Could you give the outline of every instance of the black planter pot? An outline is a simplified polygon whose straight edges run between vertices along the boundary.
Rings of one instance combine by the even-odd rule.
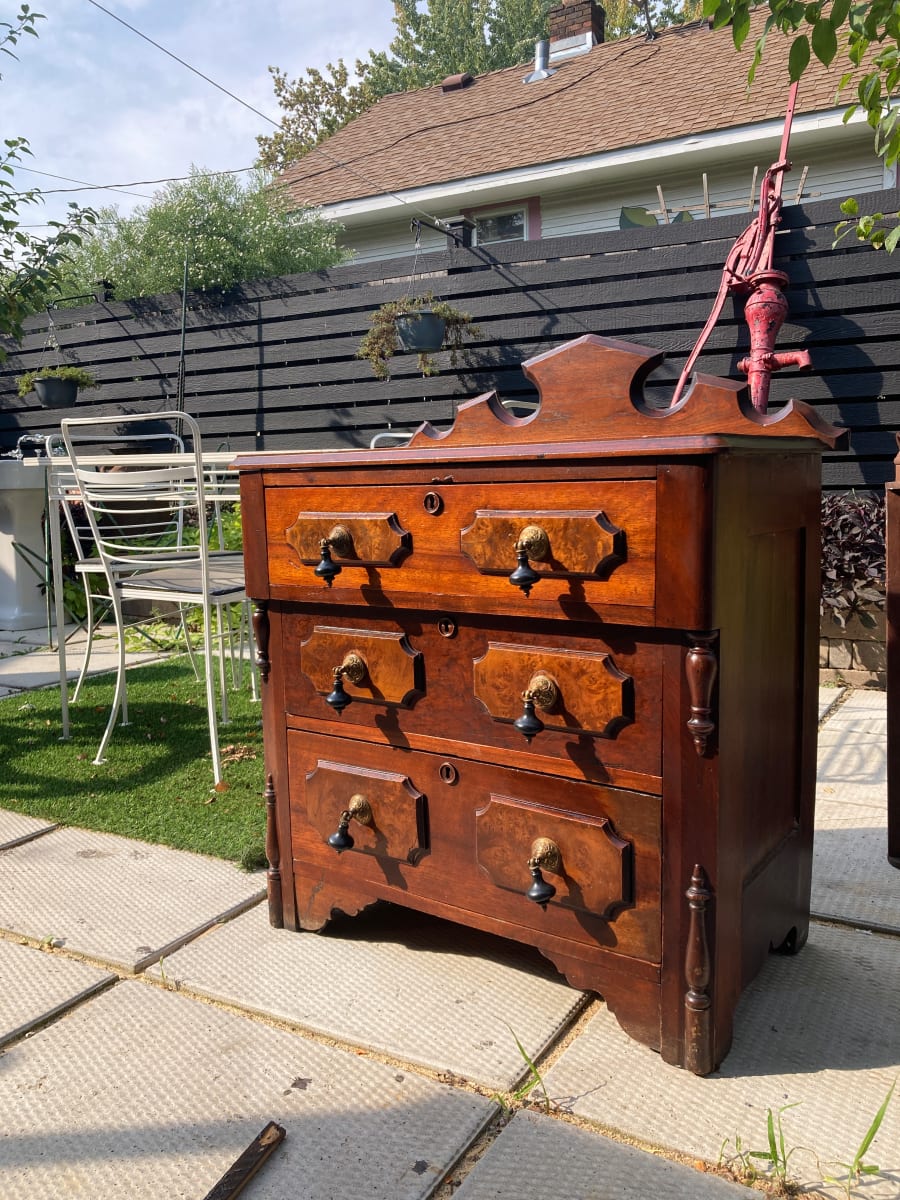
[[[446,326],[445,320],[427,308],[416,312],[401,315],[396,318],[396,324],[398,339],[403,349],[408,352],[425,353],[434,353],[442,348]]]
[[[78,390],[78,384],[73,380],[50,376],[49,377],[39,378],[34,381],[33,388],[43,406],[50,408],[74,407]]]

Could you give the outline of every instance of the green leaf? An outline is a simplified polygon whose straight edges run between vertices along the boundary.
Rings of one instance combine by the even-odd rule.
[[[858,201],[853,197],[849,197],[841,203],[840,208],[842,212],[848,215],[857,215],[859,211]]]
[[[853,0],[834,0],[828,18],[835,29],[843,25],[848,16]]]
[[[748,74],[748,83],[752,84],[754,80],[756,72],[762,60],[763,53],[765,42],[765,37],[762,37],[757,40],[754,51],[753,59]]]
[[[805,34],[797,37],[791,45],[789,57],[789,77],[792,83],[798,81],[809,64],[810,58],[810,45],[809,40]]]
[[[732,27],[732,33],[733,43],[736,49],[740,50],[750,31],[750,14],[749,9],[741,7],[740,9],[736,10]]]
[[[632,206],[627,206],[620,210],[619,226],[621,230],[640,227],[655,227],[658,223],[657,218],[644,207]]]
[[[889,254],[893,253],[900,241],[900,225],[898,225],[888,233],[884,242],[884,248]]]
[[[727,0],[723,0],[715,9],[712,19],[712,23],[713,29],[717,29],[727,25],[732,18],[734,11],[734,6]]]
[[[863,1157],[870,1147],[880,1127],[896,1086],[896,1079],[884,1099],[855,1155],[854,1165],[859,1165]]]
[[[837,53],[837,39],[834,27],[829,19],[819,19],[814,26],[812,33],[812,48],[816,56],[825,66],[829,66]]]

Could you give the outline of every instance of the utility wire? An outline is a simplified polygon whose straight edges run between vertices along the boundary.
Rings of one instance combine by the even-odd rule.
[[[127,22],[115,13],[106,8],[96,0],[87,0],[95,7],[214,87],[276,128],[281,129],[281,123],[262,112]],[[374,190],[372,194],[383,194],[392,197],[404,208],[410,209],[441,226],[442,220],[416,204],[408,202],[392,191],[383,192],[383,186],[356,168],[333,157],[318,144],[312,148],[335,166],[348,172]],[[149,183],[166,181],[144,181]]]
[[[157,42],[102,5],[96,0],[88,0],[92,5],[121,24],[135,34],[211,85],[225,94],[264,120],[278,128],[280,123],[254,107]]]
[[[50,178],[83,185],[90,190],[115,190],[127,195],[135,196],[139,198],[152,199],[152,196],[126,191],[125,188],[133,185],[88,185],[86,181],[72,178],[29,167],[18,165],[16,171],[25,171]],[[61,191],[76,190],[74,189],[55,189]]]
[[[188,181],[196,176],[191,175],[139,181],[134,181],[130,183],[103,185],[88,185],[83,187],[71,188],[42,189],[40,194],[45,195],[93,190],[120,190],[135,186],[145,186],[175,182]],[[254,167],[243,168],[219,171],[201,171],[200,174],[211,176],[231,175],[253,171]],[[143,197],[150,199],[154,197]],[[55,178],[65,178],[59,176]]]

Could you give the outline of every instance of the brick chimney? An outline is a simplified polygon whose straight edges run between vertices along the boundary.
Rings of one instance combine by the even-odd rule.
[[[605,10],[593,0],[561,0],[563,2],[549,11],[550,61],[586,52],[594,45],[604,42]]]

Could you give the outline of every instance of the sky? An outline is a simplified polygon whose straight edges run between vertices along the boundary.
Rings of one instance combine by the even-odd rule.
[[[29,167],[93,184],[133,184],[129,195],[108,191],[54,192],[78,185],[22,170],[15,176],[19,188],[39,187],[45,194],[44,204],[22,210],[22,224],[30,226],[65,217],[69,200],[96,207],[115,204],[123,214],[148,201],[160,185],[140,182],[187,175],[192,164],[214,171],[251,167],[257,155],[256,135],[273,132],[273,125],[218,90],[86,0],[31,0],[30,7],[48,18],[37,22],[39,38],[23,37],[15,49],[17,61],[3,54],[0,64],[0,136],[28,138],[30,145]],[[158,0],[101,0],[102,6],[276,122],[281,118],[268,68],[277,65],[292,79],[341,58],[350,65],[373,49],[386,49],[394,33],[392,0]],[[0,20],[13,23],[19,7],[15,0],[0,0]]]

